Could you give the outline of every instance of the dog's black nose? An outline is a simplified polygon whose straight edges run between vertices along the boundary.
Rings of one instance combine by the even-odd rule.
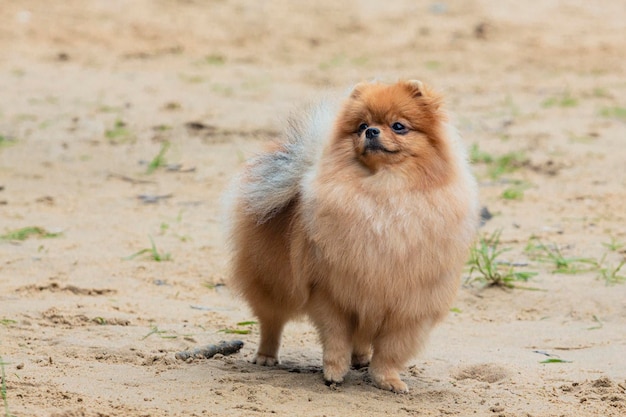
[[[366,138],[368,139],[372,139],[377,137],[380,135],[380,131],[379,129],[374,127],[369,127],[365,132]]]

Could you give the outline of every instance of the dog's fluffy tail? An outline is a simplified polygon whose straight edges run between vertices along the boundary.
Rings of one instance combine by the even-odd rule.
[[[318,162],[325,142],[330,136],[336,113],[335,108],[331,101],[323,101],[291,116],[288,120],[287,127],[283,134],[283,141],[276,144],[272,150],[262,153],[250,160],[242,177],[237,181],[236,200],[243,204],[244,209],[260,223],[266,222],[278,213],[297,197],[300,192],[302,179],[309,170],[313,169]]]

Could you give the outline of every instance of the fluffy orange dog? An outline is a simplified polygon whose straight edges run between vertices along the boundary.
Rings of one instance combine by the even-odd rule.
[[[377,83],[359,84],[336,111],[331,104],[322,104],[291,120],[284,139],[251,161],[232,189],[230,240],[233,250],[233,286],[248,302],[260,321],[261,340],[254,362],[263,365],[276,365],[282,329],[288,320],[304,315],[309,316],[317,329],[323,345],[324,380],[328,383],[341,383],[350,366],[369,366],[370,375],[378,388],[405,393],[408,389],[398,374],[405,364],[420,349],[432,327],[446,315],[457,293],[461,273],[476,232],[478,213],[476,185],[467,164],[464,150],[456,133],[447,124],[440,97],[419,81],[403,81],[392,85]]]

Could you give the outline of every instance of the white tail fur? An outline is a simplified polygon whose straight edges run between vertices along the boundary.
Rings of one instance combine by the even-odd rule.
[[[332,104],[328,101],[324,101],[290,117],[284,135],[284,141],[277,150],[263,153],[250,160],[244,175],[238,181],[239,195],[245,203],[247,211],[256,218],[259,223],[265,223],[297,197],[301,188],[301,181],[307,171],[314,168],[321,154],[322,149],[326,141],[330,136],[336,113]]]

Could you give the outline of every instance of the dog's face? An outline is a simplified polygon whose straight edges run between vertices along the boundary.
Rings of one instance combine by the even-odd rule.
[[[416,175],[416,171],[430,171],[446,156],[442,154],[441,131],[443,115],[440,111],[440,97],[432,92],[419,81],[404,81],[392,85],[378,84],[361,84],[357,85],[345,105],[337,124],[339,141],[351,140],[354,153],[357,159],[374,173],[382,169],[400,169],[412,175]]]

